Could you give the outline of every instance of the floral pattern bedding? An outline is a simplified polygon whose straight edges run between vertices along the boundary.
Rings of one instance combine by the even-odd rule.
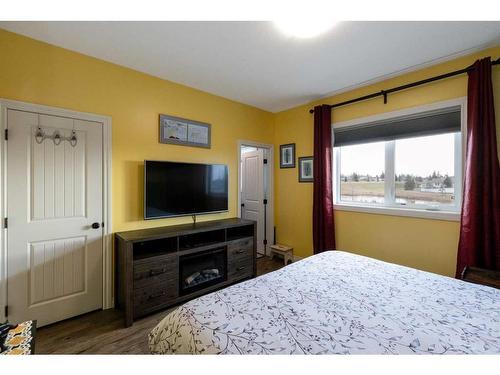
[[[152,353],[219,354],[447,354],[500,353],[500,290],[461,281],[340,251],[329,251],[302,260],[276,271],[195,299],[177,308],[166,316],[149,334],[149,345]]]

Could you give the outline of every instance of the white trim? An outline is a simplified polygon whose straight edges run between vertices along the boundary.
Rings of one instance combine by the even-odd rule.
[[[340,158],[340,149],[333,148],[334,140],[334,136],[333,125],[331,128],[331,139],[333,152],[332,153],[332,183],[333,201],[336,202],[340,201],[341,192],[339,188],[338,179],[340,178],[340,174],[336,173],[336,171],[339,171],[341,167]]]
[[[0,141],[0,215],[1,222],[6,216],[6,196],[5,191],[6,181],[4,171],[6,168],[6,150],[4,137],[5,125],[7,121],[7,110],[0,100],[0,136],[3,138]],[[6,322],[5,311],[5,307],[7,304],[7,245],[5,233],[6,231],[2,228],[0,231],[0,322]]]
[[[394,161],[395,157],[395,141],[389,141],[385,143],[385,152],[384,185],[384,198],[385,202],[392,205],[395,204],[395,165]]]
[[[404,108],[404,109],[389,112],[385,112],[378,114],[340,122],[333,122],[331,126],[335,129],[340,128],[372,123],[391,119],[399,117],[403,117],[418,114],[424,112],[428,112],[456,106],[462,106],[462,120],[466,119],[465,113],[466,111],[467,97],[461,97],[459,98],[443,101],[417,106]]]
[[[104,222],[103,235],[103,309],[107,309],[114,308],[115,303],[114,296],[114,275],[113,252],[113,234],[112,211],[112,118],[107,116],[103,118],[103,218]]]
[[[111,187],[112,175],[112,145],[111,141],[112,123],[111,117],[36,104],[0,98],[0,133],[2,137],[0,144],[0,215],[2,219],[6,216],[6,187],[7,177],[5,172],[6,158],[6,148],[3,136],[7,119],[7,110],[10,109],[85,120],[103,123],[103,219],[104,223],[103,234],[103,309],[112,308],[114,304],[114,291],[113,286],[114,274],[112,250],[112,193]],[[7,284],[6,280],[7,274],[6,241],[5,230],[0,230],[0,322],[5,322],[4,307],[7,303]]]
[[[268,159],[267,167],[268,174],[267,178],[268,184],[268,201],[266,213],[267,213],[266,217],[267,226],[266,231],[268,234],[267,238],[268,242],[268,246],[266,248],[266,255],[269,255],[269,246],[274,243],[274,145],[259,142],[244,140],[237,140],[237,149],[238,171],[237,178],[238,192],[237,207],[238,217],[241,218],[241,193],[240,189],[241,173],[241,150],[242,146],[249,146],[267,149],[268,151],[267,159]]]
[[[466,112],[466,97],[460,98],[394,111],[331,124],[332,136],[335,129],[379,122],[396,118],[404,117],[431,111],[460,106],[461,110],[461,136],[455,137],[455,180],[456,178],[455,189],[456,202],[451,211],[442,209],[438,211],[427,209],[425,207],[397,206],[394,200],[394,184],[384,184],[385,190],[385,205],[379,205],[344,202],[340,200],[340,189],[339,189],[341,157],[339,148],[334,150],[336,168],[333,174],[334,189],[336,190],[334,208],[339,210],[412,217],[431,219],[455,221],[460,220],[460,210],[462,202],[462,195],[464,160],[466,141],[466,125],[467,121]],[[394,142],[386,142],[385,151],[385,172],[386,180],[394,181]],[[333,146],[333,135],[332,137],[332,148]],[[463,140],[460,146],[460,139]]]
[[[335,203],[333,208],[338,211],[348,211],[375,214],[379,214],[395,216],[399,216],[420,218],[441,220],[450,221],[460,221],[460,212],[436,211],[395,207],[374,206],[362,205],[358,205],[342,203],[341,204]]]
[[[460,212],[463,202],[463,187],[464,183],[466,155],[467,141],[467,97],[463,97],[461,107],[461,140],[462,144],[460,145],[459,139],[455,139],[455,158],[460,157],[460,168],[457,168],[457,165],[455,171],[457,180],[460,181],[460,184],[456,184],[456,195],[461,197],[459,210]],[[458,152],[461,155],[457,155]]]

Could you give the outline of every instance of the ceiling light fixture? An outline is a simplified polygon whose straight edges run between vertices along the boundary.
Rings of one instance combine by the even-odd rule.
[[[333,20],[329,19],[292,19],[288,19],[278,20],[274,21],[275,26],[282,32],[286,35],[293,37],[300,38],[312,38],[318,36],[323,33],[329,30],[335,26],[337,22]]]

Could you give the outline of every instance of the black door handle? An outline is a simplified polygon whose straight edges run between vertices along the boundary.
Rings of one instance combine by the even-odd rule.
[[[100,224],[98,222],[95,222],[90,226],[94,229],[98,229],[100,228]]]

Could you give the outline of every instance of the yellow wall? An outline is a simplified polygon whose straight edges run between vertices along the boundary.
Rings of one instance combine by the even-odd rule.
[[[273,114],[261,110],[109,63],[27,38],[0,29],[0,98],[10,99],[111,116],[112,120],[112,138],[113,230],[117,231],[177,223],[190,222],[191,217],[144,221],[142,208],[143,196],[143,159],[170,160],[179,160],[191,162],[224,163],[229,166],[230,190],[229,213],[200,216],[200,221],[237,216],[237,140],[242,139],[273,143]],[[212,124],[212,145],[211,149],[158,144],[159,113],[168,114],[206,122]]]
[[[312,155],[312,116],[307,112],[312,105],[320,103],[334,103],[463,67],[484,56],[500,57],[500,47],[405,75],[273,115],[264,111],[96,59],[17,35],[0,29],[0,97],[112,116],[113,125],[113,224],[116,231],[186,222],[190,222],[190,218],[165,219],[145,222],[142,218],[142,164],[144,159],[174,160],[227,163],[230,171],[230,198],[229,213],[203,216],[202,220],[236,216],[237,210],[237,139],[243,139],[278,144],[296,142],[298,156]],[[335,215],[338,248],[447,275],[454,273],[459,223],[434,220],[338,211]],[[312,254],[312,184],[297,183],[297,169],[279,169],[279,158],[277,153],[275,171],[276,204],[275,213],[278,241],[294,245],[296,255],[305,256]],[[389,96],[389,104],[383,105],[380,98],[333,110],[333,120],[337,122],[463,96],[466,94],[466,76],[460,76]],[[158,144],[158,117],[160,113],[169,114],[212,123],[212,149],[205,149]],[[500,68],[493,68],[497,115],[500,108]]]
[[[342,211],[335,211],[335,229],[338,249],[346,250],[380,259],[450,276],[454,275],[459,231],[459,222],[454,222]],[[275,144],[296,143],[297,156],[310,156],[313,152],[313,117],[308,111],[312,106],[322,103],[331,104],[465,67],[473,63],[476,59],[487,56],[498,58],[500,54],[500,46],[482,52],[407,74],[279,113],[275,115]],[[276,185],[276,209],[277,241],[293,245],[296,255],[305,256],[312,254],[312,184],[297,183],[297,169],[279,169],[279,158],[276,157],[275,177]],[[465,96],[467,88],[467,78],[465,74],[456,77],[390,95],[388,102],[385,106],[380,98],[334,109],[332,113],[332,122],[339,122]],[[496,114],[497,120],[500,115],[500,68],[496,67],[493,72]],[[500,128],[496,133],[500,145]]]

